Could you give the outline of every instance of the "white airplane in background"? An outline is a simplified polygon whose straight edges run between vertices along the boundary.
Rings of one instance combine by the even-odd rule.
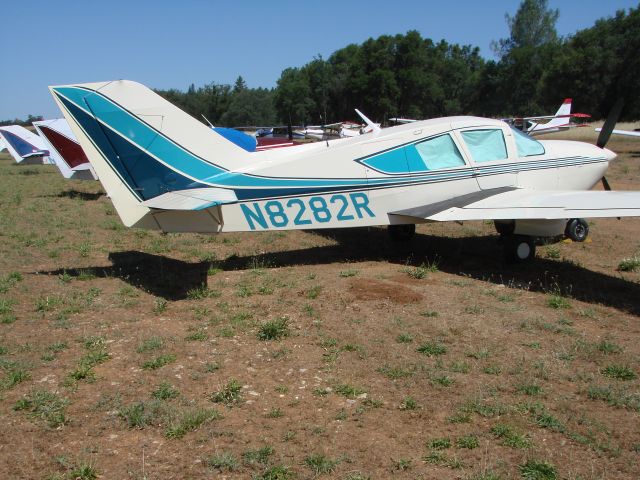
[[[393,238],[410,238],[417,223],[474,220],[493,220],[505,239],[505,254],[509,260],[524,261],[533,258],[537,238],[568,234],[579,240],[586,236],[586,223],[580,217],[607,217],[640,216],[640,192],[589,191],[603,176],[616,154],[603,147],[609,137],[603,131],[597,145],[563,140],[538,141],[498,120],[475,117],[438,118],[374,131],[360,136],[250,153],[220,136],[143,85],[129,81],[118,81],[50,87],[51,93],[64,114],[126,226],[174,232],[228,232],[357,227],[387,225]],[[612,130],[615,117],[608,122]]]
[[[0,127],[0,137],[4,142],[8,151],[18,164],[50,164],[54,162],[49,157],[49,152],[46,145],[40,137],[36,134],[19,125],[12,125],[10,126],[4,126]]]
[[[543,116],[502,118],[501,120],[523,131],[532,136],[561,131],[572,127],[585,126],[582,124],[577,124],[571,123],[571,118],[579,118],[586,119],[591,117],[588,114],[578,113],[571,114],[572,98],[566,98],[561,105],[555,115]],[[398,124],[404,124],[416,122],[418,120],[405,118],[390,118],[389,121]]]
[[[63,118],[59,119],[32,122],[41,139],[45,144],[51,158],[58,168],[63,176],[68,179],[89,180],[98,180],[83,150],[73,134],[66,120]]]
[[[581,113],[571,113],[572,98],[566,98],[561,105],[556,114],[551,116],[531,117],[525,117],[517,120],[523,121],[525,125],[530,124],[523,130],[527,133],[534,136],[549,133],[556,132],[570,128],[585,125],[571,123],[571,118],[576,118],[585,119],[590,118],[590,115]],[[549,120],[546,122],[541,122],[541,120]]]

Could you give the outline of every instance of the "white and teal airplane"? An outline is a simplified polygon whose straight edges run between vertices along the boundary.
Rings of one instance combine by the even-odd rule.
[[[599,145],[559,140],[538,141],[498,120],[474,117],[453,117],[434,119],[383,129],[376,129],[360,136],[251,153],[229,141],[141,84],[125,80],[108,82],[49,87],[53,95],[126,226],[173,232],[232,232],[355,227],[386,225],[394,238],[410,238],[417,223],[492,219],[505,238],[505,254],[512,260],[528,260],[534,256],[536,238],[568,234],[579,240],[585,238],[587,226],[581,217],[607,217],[640,216],[640,192],[588,191],[601,180],[615,154]]]

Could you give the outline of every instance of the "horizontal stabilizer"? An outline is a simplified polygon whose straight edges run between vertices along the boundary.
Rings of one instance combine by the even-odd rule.
[[[20,156],[24,159],[30,158],[44,156],[48,156],[50,151],[46,150],[37,150],[39,151],[34,151]]]
[[[202,188],[198,189],[180,190],[165,193],[141,203],[146,207],[165,210],[202,210],[217,205],[236,202],[237,198],[233,190],[217,188]]]

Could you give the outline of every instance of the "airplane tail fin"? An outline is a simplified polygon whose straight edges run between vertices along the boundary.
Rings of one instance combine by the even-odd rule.
[[[223,181],[233,174],[229,171],[246,166],[249,153],[225,139],[148,88],[136,82],[122,80],[109,82],[49,87],[51,92],[90,161],[125,225],[174,231],[182,230],[181,222],[203,222],[201,231],[217,231],[219,224],[212,214],[184,215],[179,218],[171,215],[171,211],[179,210],[200,211],[236,200],[234,189],[226,188]],[[188,228],[198,230],[191,223]]]
[[[48,157],[49,153],[46,145],[38,135],[19,125],[5,126],[0,128],[0,138],[3,139],[8,150],[17,163],[34,164],[51,163]]]
[[[553,118],[545,123],[535,123],[529,128],[528,132],[530,133],[538,131],[554,131],[559,127],[568,125],[570,122],[570,117],[572,105],[572,98],[566,98],[558,109]]]

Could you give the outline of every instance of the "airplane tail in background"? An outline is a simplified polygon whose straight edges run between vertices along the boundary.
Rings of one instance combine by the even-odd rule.
[[[4,142],[9,152],[18,164],[47,164],[52,162],[48,159],[49,154],[46,145],[38,135],[31,132],[25,128],[17,125],[0,127],[0,136]]]
[[[567,126],[570,122],[570,118],[572,103],[572,98],[566,98],[563,102],[554,116],[551,120],[545,123],[533,123],[526,132],[530,134],[534,132],[550,132],[559,130],[559,127]]]
[[[77,141],[65,119],[55,119],[51,120],[33,122],[33,125],[40,136],[47,146],[50,153],[50,157],[55,163],[64,177],[69,179],[92,180],[98,180],[90,165],[87,157]]]
[[[237,198],[229,180],[237,175],[229,171],[246,169],[251,154],[219,135],[148,88],[136,82],[122,80],[109,82],[49,87],[53,96],[63,113],[125,225],[166,230],[173,229],[171,214],[173,210],[188,210],[193,212],[193,224],[187,227],[193,229],[202,214],[207,216],[209,225],[215,213],[203,211],[224,203],[235,202]]]

